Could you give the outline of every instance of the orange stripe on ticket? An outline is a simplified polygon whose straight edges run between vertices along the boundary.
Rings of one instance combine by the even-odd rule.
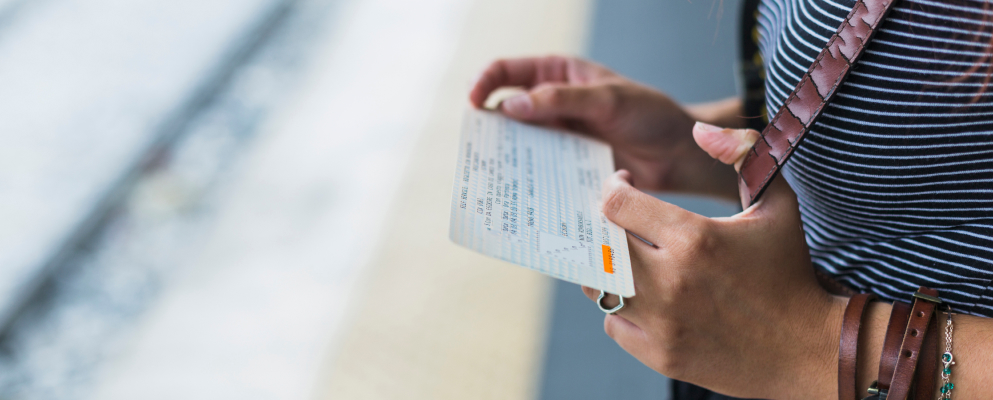
[[[613,268],[612,263],[611,250],[610,246],[602,245],[603,260],[604,270],[606,273],[613,274]]]

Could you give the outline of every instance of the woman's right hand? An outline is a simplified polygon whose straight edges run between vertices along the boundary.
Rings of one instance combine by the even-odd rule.
[[[695,143],[692,132],[696,119],[674,101],[660,92],[627,79],[597,64],[576,58],[550,56],[546,57],[496,60],[483,72],[470,93],[470,100],[474,106],[481,107],[492,92],[500,87],[523,87],[526,93],[504,100],[499,107],[500,111],[513,119],[536,124],[564,128],[593,136],[608,142],[613,146],[616,166],[631,171],[633,182],[640,188],[648,190],[687,192],[721,197],[737,200],[738,194],[734,169],[716,162]]]

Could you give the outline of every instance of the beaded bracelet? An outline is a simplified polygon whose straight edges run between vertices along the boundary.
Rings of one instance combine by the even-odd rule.
[[[943,367],[941,374],[942,384],[940,391],[939,400],[950,400],[952,389],[954,389],[954,384],[950,382],[951,366],[955,364],[952,353],[952,338],[953,328],[951,307],[948,305],[945,333],[946,338],[945,351],[941,356],[941,360]]]

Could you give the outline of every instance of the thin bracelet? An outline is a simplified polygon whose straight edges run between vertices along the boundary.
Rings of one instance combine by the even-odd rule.
[[[953,328],[951,307],[948,305],[947,312],[947,316],[945,332],[946,339],[945,350],[941,358],[943,366],[941,377],[943,385],[941,386],[939,400],[950,400],[952,389],[954,389],[954,384],[950,382],[951,366],[955,364],[952,353],[952,338]]]

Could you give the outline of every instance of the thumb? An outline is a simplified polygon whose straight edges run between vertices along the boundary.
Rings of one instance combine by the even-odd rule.
[[[781,174],[777,174],[769,184],[759,201],[745,210],[757,216],[772,217],[798,223],[800,218],[798,201],[795,193]]]
[[[529,122],[552,122],[561,118],[596,119],[598,115],[611,108],[613,97],[603,86],[581,86],[558,84],[542,84],[523,94],[508,99],[501,103],[500,109],[510,117]]]
[[[693,129],[693,137],[699,147],[708,153],[711,157],[729,165],[734,165],[736,170],[739,170],[744,156],[758,139],[760,135],[757,131],[749,129],[736,129],[722,128],[697,121]]]
[[[749,129],[730,129],[722,128],[700,122],[697,122],[693,129],[693,136],[698,145],[712,157],[726,164],[733,165],[738,172],[745,155],[760,137],[759,132]],[[798,215],[798,202],[795,194],[782,176],[776,176],[766,189],[761,199],[752,207],[748,207],[748,214],[789,215]]]

